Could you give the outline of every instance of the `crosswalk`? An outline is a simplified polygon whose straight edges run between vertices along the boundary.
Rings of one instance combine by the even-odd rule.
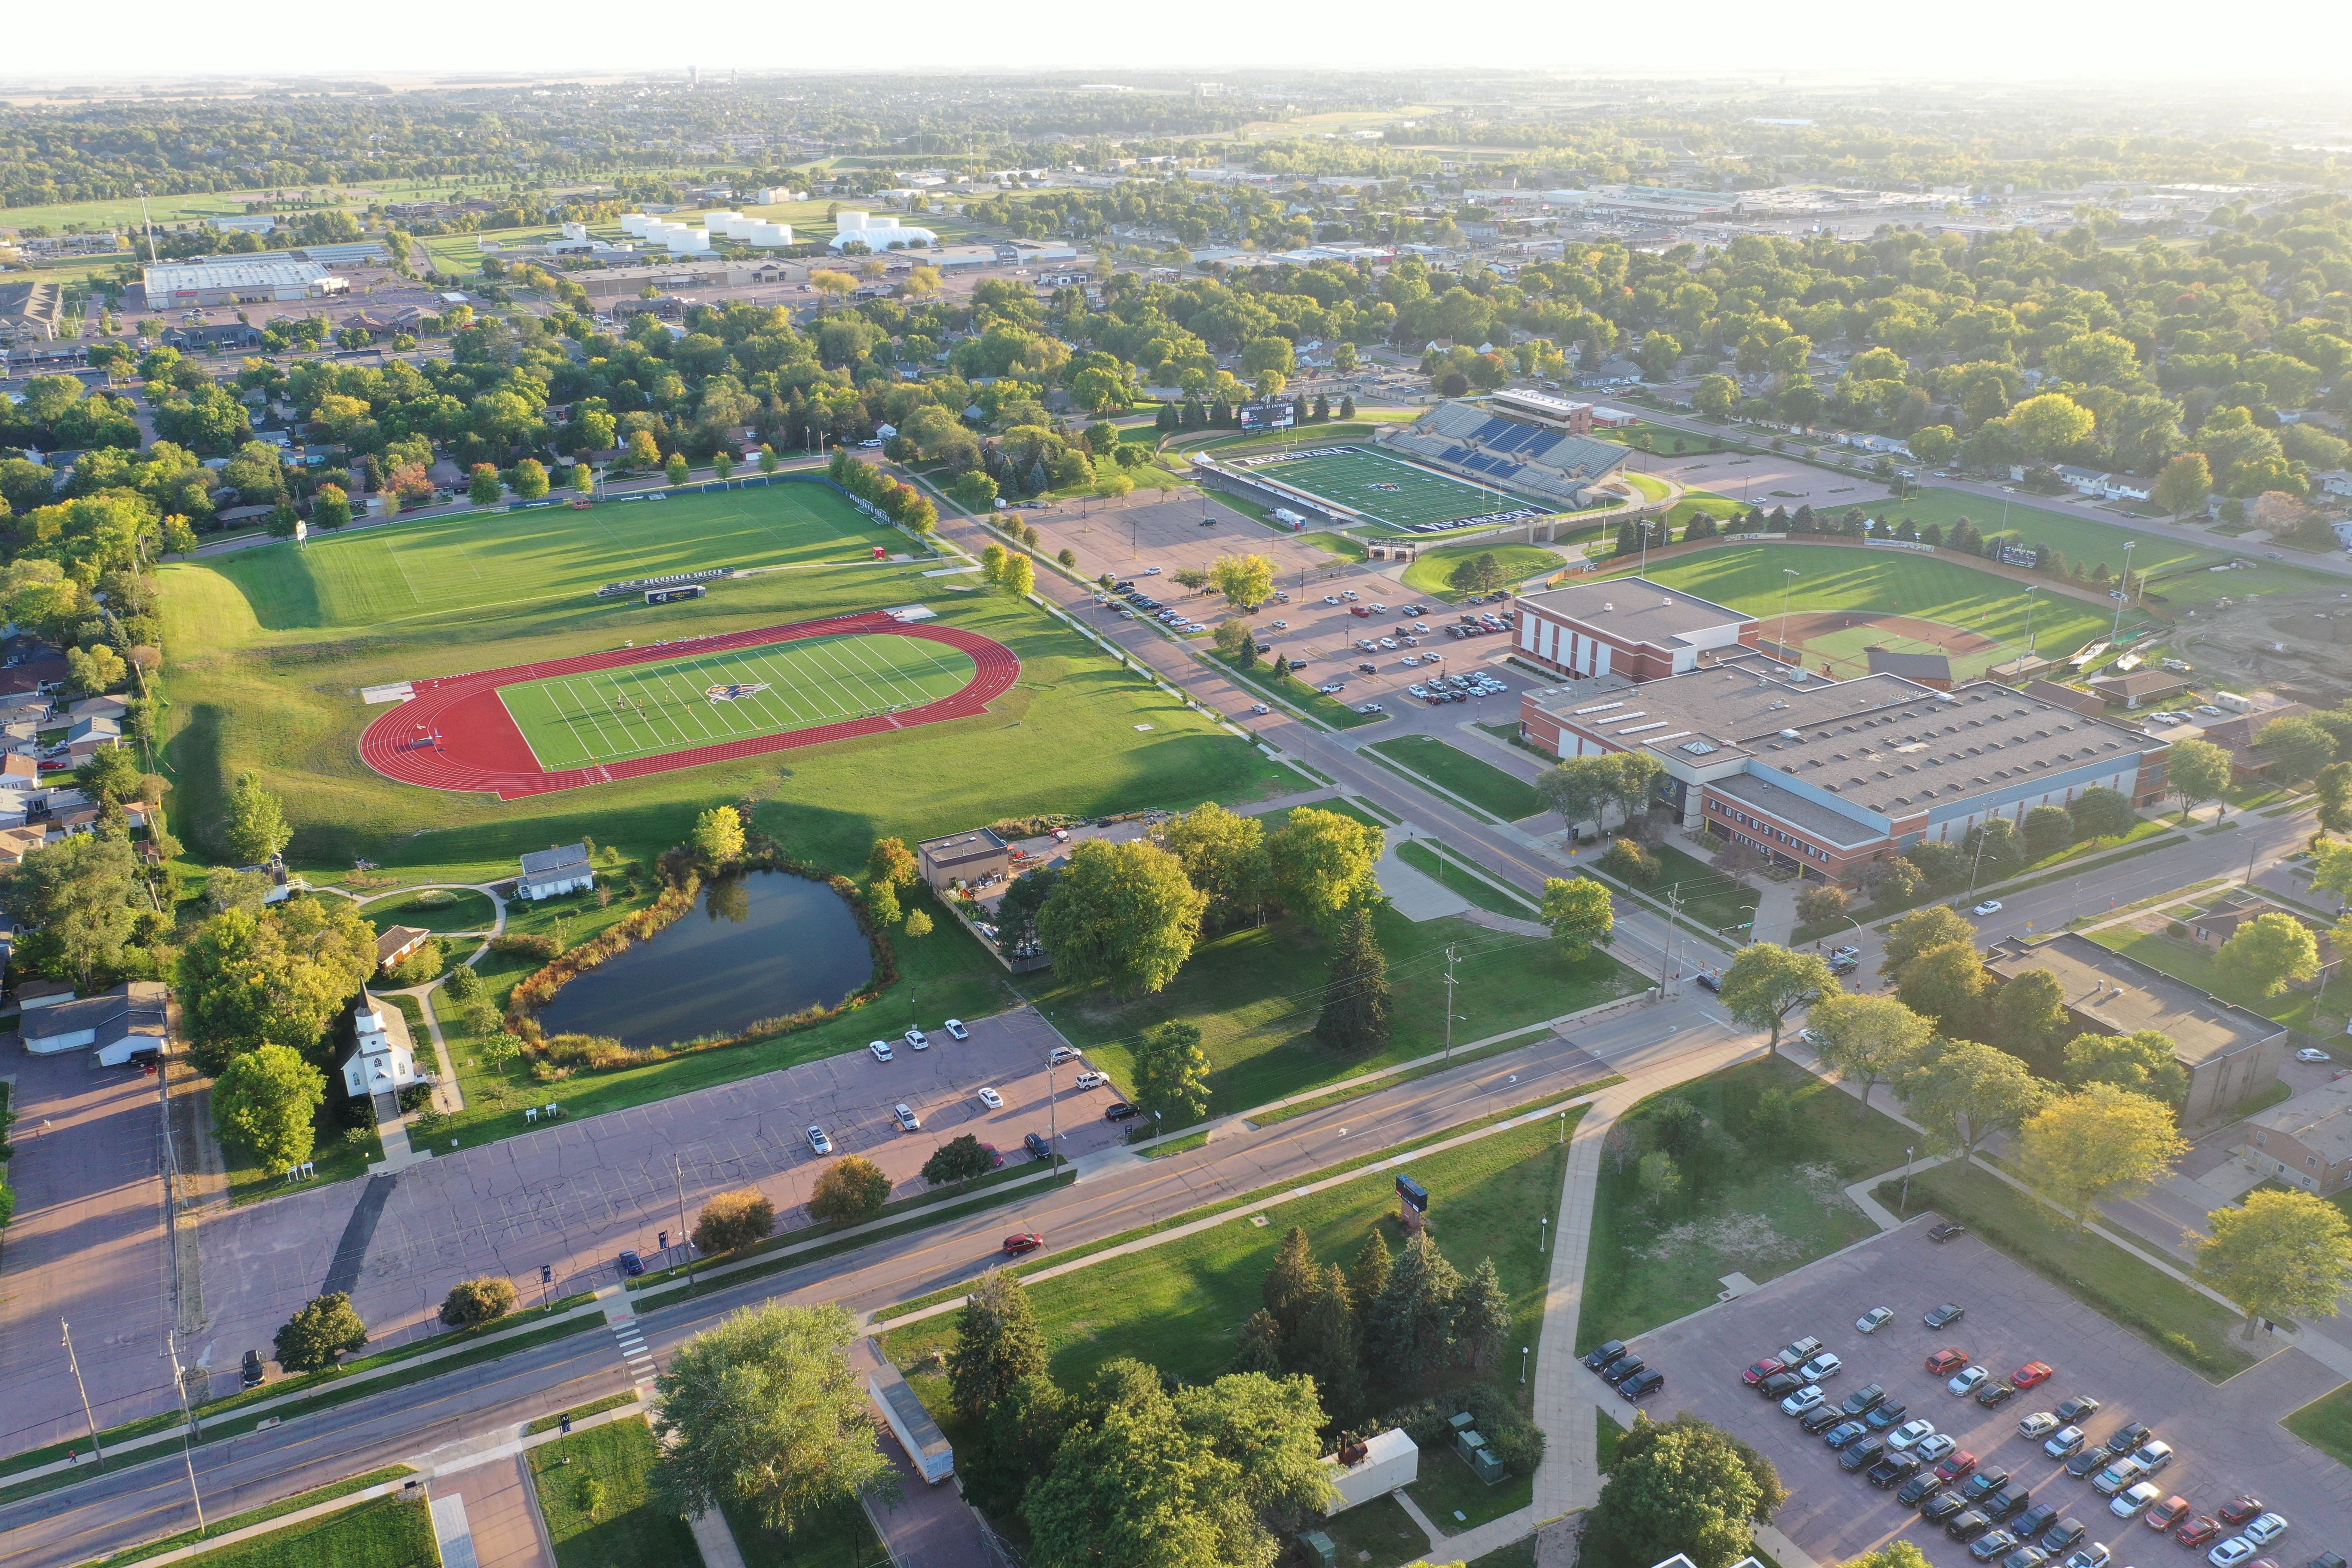
[[[648,1387],[655,1382],[656,1370],[654,1361],[633,1316],[608,1323],[635,1383],[639,1387]]]

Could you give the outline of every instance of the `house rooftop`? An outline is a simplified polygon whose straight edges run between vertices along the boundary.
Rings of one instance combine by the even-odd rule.
[[[2352,1158],[2352,1081],[2331,1081],[2297,1095],[2281,1104],[2250,1115],[2247,1119],[2254,1126],[2289,1136],[2331,1164]]]
[[[1518,596],[1518,601],[1557,616],[1580,621],[1632,643],[1664,647],[1682,644],[1689,635],[1727,625],[1752,622],[1756,617],[1636,576],[1569,585]]]
[[[2048,680],[2036,679],[2030,681],[2021,689],[2021,695],[2038,700],[2053,704],[2092,716],[2104,715],[2106,705],[2101,699],[2092,693]]]
[[[2012,937],[1994,945],[1986,957],[1986,968],[2005,981],[2029,969],[2044,968],[2059,978],[2067,1007],[2121,1034],[2153,1028],[2174,1040],[2177,1058],[2190,1068],[2284,1034],[2285,1026],[2219,999],[2192,984],[2105,947],[2079,933],[2066,932],[2032,942]]]
[[[989,828],[919,841],[918,850],[935,866],[947,867],[1003,855],[1007,849],[1006,841]]]
[[[584,844],[575,844],[568,846],[552,847],[547,850],[523,853],[520,858],[522,872],[526,878],[537,878],[568,867],[587,865],[589,859]]]

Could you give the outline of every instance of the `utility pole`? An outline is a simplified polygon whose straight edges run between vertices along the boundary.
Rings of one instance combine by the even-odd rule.
[[[184,1461],[196,1517],[197,1534],[201,1539],[205,1529],[200,1494],[193,1465],[192,1445],[199,1431],[197,1419],[187,1400],[185,1379],[176,1351],[176,1329],[167,1325],[167,1348],[173,1366],[176,1388],[184,1412]]]
[[[1456,981],[1454,967],[1456,952],[1455,943],[1449,943],[1446,952],[1446,1011],[1444,1035],[1444,1060],[1450,1062],[1454,1006],[1454,991]]]
[[[103,1453],[94,1418],[88,1398],[87,1392],[71,1340],[69,1323],[61,1319],[60,1323],[64,1344],[85,1412],[86,1422],[89,1428],[93,1448],[100,1471],[103,1469]]]
[[[696,1269],[695,1250],[687,1232],[682,1182],[682,1168],[677,1155],[673,1152],[674,1179],[677,1189],[681,1244],[688,1251],[689,1269],[689,1292],[693,1290]]]
[[[1049,1095],[1049,1138],[1050,1151],[1049,1170],[1055,1168],[1059,1162],[1057,1111],[1058,1108],[1055,1082],[1055,1076],[1057,1064],[1053,1053],[1049,1048],[1048,1060]]]

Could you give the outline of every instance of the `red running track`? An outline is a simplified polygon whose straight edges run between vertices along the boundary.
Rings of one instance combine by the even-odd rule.
[[[415,682],[414,696],[372,723],[359,742],[362,760],[384,777],[429,788],[494,793],[505,801],[982,714],[1013,685],[1021,666],[1012,650],[992,638],[931,623],[899,621],[886,612],[868,613]],[[499,688],[516,683],[808,638],[882,632],[942,642],[972,657],[976,674],[965,687],[948,697],[903,711],[709,745],[623,762],[554,772],[543,770],[499,695]]]

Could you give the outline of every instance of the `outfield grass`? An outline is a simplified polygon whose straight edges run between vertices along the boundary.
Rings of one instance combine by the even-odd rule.
[[[1305,922],[1287,921],[1234,931],[1203,941],[1180,975],[1161,993],[1120,1001],[1098,987],[1077,991],[1045,971],[1016,981],[1064,1034],[1121,1082],[1134,1082],[1131,1046],[1143,1031],[1166,1019],[1180,1019],[1199,1026],[1211,1061],[1209,1117],[1223,1115],[1437,1051],[1444,1044],[1444,953],[1451,945],[1457,954],[1454,1041],[1464,1043],[1601,1004],[1641,989],[1642,980],[1603,952],[1570,963],[1548,941],[1496,932],[1455,918],[1416,923],[1384,907],[1375,917],[1392,988],[1393,1037],[1387,1049],[1361,1056],[1342,1056],[1319,1044],[1312,1035],[1328,971],[1329,949],[1323,936]]]
[[[1628,1339],[1715,1302],[1724,1276],[1736,1270],[1763,1283],[1873,1234],[1876,1228],[1842,1192],[1855,1179],[1900,1166],[1914,1134],[1875,1110],[1858,1116],[1857,1101],[1784,1058],[1772,1058],[1727,1068],[1643,1102],[1627,1116],[1630,1136],[1603,1153],[1577,1350],[1580,1352],[1611,1339]],[[1710,1141],[1680,1162],[1685,1184],[1665,1200],[1652,1200],[1640,1191],[1634,1175],[1640,1155],[1649,1150],[1647,1114],[1668,1097],[1688,1100],[1706,1114]],[[1775,1144],[1752,1130],[1750,1118],[1759,1094],[1777,1088],[1794,1102],[1796,1131],[1784,1142]]]
[[[1760,617],[1766,636],[1774,636],[1787,567],[1801,573],[1789,599],[1790,612],[1851,611],[1899,614],[1934,621],[1994,638],[1994,648],[1953,656],[1955,674],[1971,673],[2023,653],[2028,616],[2027,584],[1924,554],[1824,545],[1786,551],[1753,544],[1708,550],[1651,564],[1649,579]],[[2106,634],[2112,616],[2083,601],[2044,592],[2032,595],[2032,626],[2034,643],[2043,656],[2059,657]],[[1833,633],[1817,644],[1832,655],[1857,656],[1864,642],[1892,640],[1885,635],[1864,627]]]
[[[1696,489],[1687,490],[1670,510],[1667,519],[1668,525],[1677,537],[1692,520],[1703,513],[1720,521],[1738,514],[1742,509],[1740,501],[1711,491]]]
[[[1506,771],[1431,735],[1413,734],[1370,743],[1367,749],[1506,821],[1518,821],[1549,809],[1534,786]]]
[[[700,1561],[685,1518],[658,1510],[649,1500],[646,1486],[657,1448],[646,1419],[635,1416],[592,1428],[528,1451],[528,1462],[559,1568],[676,1568]]]
[[[1507,584],[1516,584],[1538,574],[1565,566],[1565,559],[1555,551],[1528,544],[1468,544],[1419,552],[1402,575],[1404,585],[1418,595],[1458,603],[1468,592],[1450,585],[1450,574],[1463,563],[1491,552],[1502,567]]]
[[[425,1498],[393,1495],[379,1498],[232,1546],[206,1552],[201,1560],[206,1564],[237,1568],[410,1568],[440,1563],[440,1556]]]

